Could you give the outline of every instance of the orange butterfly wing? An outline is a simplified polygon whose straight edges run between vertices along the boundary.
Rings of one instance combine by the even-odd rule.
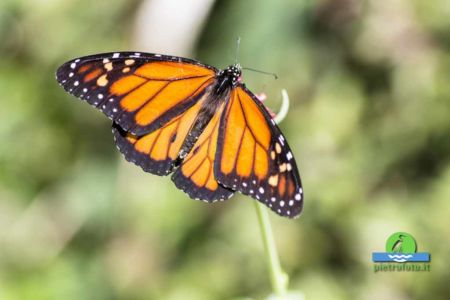
[[[57,79],[66,91],[86,101],[100,110],[126,131],[136,135],[142,135],[156,130],[191,107],[207,92],[208,88],[215,80],[216,69],[189,59],[152,54],[125,52],[109,53],[83,57],[65,63],[57,71]]]
[[[176,166],[180,151],[188,134],[192,127],[204,102],[205,99],[203,98],[183,113],[171,120],[162,127],[150,133],[140,136],[133,135],[123,130],[120,126],[115,123],[113,125],[113,132],[116,144],[119,150],[125,157],[129,161],[134,163],[139,166],[145,171],[161,176],[171,173]]]
[[[218,139],[218,143],[215,161],[215,177],[222,185],[250,196],[260,201],[282,216],[295,217],[301,212],[303,201],[303,192],[301,182],[295,161],[287,142],[263,105],[254,95],[241,84],[233,89],[227,105],[221,118]]]
[[[182,163],[180,167],[173,174],[172,179],[178,188],[184,191],[193,199],[202,200],[209,202],[222,201],[231,197],[234,192],[220,185],[217,181],[214,174],[215,160],[217,148],[217,144],[219,132],[220,117],[224,109],[225,104],[222,104],[217,110]]]

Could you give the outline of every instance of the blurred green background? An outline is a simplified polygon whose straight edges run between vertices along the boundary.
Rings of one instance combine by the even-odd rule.
[[[211,205],[191,200],[175,187],[169,179],[147,174],[123,159],[114,146],[108,119],[88,105],[69,96],[55,83],[54,72],[59,65],[74,57],[109,51],[126,50],[154,51],[188,56],[222,68],[234,62],[236,37],[242,36],[240,59],[242,65],[277,73],[279,80],[247,71],[243,78],[250,90],[268,93],[267,105],[276,111],[280,103],[280,89],[287,88],[291,99],[291,110],[281,126],[294,152],[304,184],[305,208],[299,220],[288,220],[270,214],[282,264],[290,278],[290,289],[302,292],[307,299],[448,299],[450,292],[450,159],[450,2],[446,0],[424,1],[420,0],[222,1],[192,1],[188,8],[166,7],[175,1],[1,0],[0,8],[0,299],[232,299],[242,297],[265,298],[271,291],[256,215],[250,198],[237,196],[224,203]],[[390,272],[374,273],[371,252],[384,250],[386,238],[395,231],[411,232],[422,250],[432,254],[431,272]],[[198,21],[197,30],[188,28],[180,38],[189,38],[182,50],[174,37],[179,32],[175,25],[182,17]],[[162,42],[141,42],[159,36]],[[205,9],[201,17],[195,13]]]

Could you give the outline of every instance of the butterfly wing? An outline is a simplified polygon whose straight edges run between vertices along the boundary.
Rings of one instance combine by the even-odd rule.
[[[205,94],[205,96],[184,112],[168,122],[160,128],[147,134],[141,136],[137,136],[127,132],[121,128],[118,124],[113,123],[113,132],[116,144],[119,150],[125,157],[128,161],[132,162],[141,167],[144,171],[159,175],[166,175],[172,172],[177,164],[179,153],[187,136],[193,125],[204,102],[208,94]]]
[[[244,85],[240,84],[233,89],[229,100],[220,121],[217,150],[215,161],[215,177],[220,184],[259,200],[281,216],[294,217],[301,213],[302,207],[303,191],[297,167],[291,151],[284,137],[264,106]]]
[[[77,58],[62,65],[57,71],[56,78],[66,91],[86,101],[100,110],[126,131],[138,136],[154,131],[184,112],[196,103],[214,82],[217,69],[189,59],[153,54],[126,52],[108,53]]]
[[[150,133],[140,136],[133,135],[125,131],[117,124],[113,124],[113,132],[117,147],[127,160],[141,167],[144,171],[159,175],[166,175],[172,172],[182,162],[181,166],[173,173],[172,179],[178,188],[187,193],[191,198],[204,200],[210,202],[227,199],[233,195],[232,191],[219,185],[214,176],[213,169],[218,133],[220,115],[223,110],[223,105],[218,110],[206,126],[201,132],[197,132],[193,127],[201,109],[208,95],[207,93],[201,100],[183,113],[160,128]],[[189,133],[193,135],[200,135],[191,150],[184,159],[178,156]]]
[[[217,181],[214,175],[214,162],[216,155],[219,131],[220,117],[226,104],[222,104],[216,111],[212,118],[206,126],[190,151],[183,161],[180,167],[173,174],[172,179],[177,187],[185,192],[192,198],[209,202],[213,202],[218,200],[222,201],[228,199],[233,195],[233,191],[220,185]],[[198,134],[194,132],[193,134]]]

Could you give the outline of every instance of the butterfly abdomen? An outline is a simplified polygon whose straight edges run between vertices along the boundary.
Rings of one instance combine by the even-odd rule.
[[[185,140],[179,154],[178,159],[181,162],[184,158],[192,149],[192,148],[198,139],[200,135],[216,113],[219,108],[225,101],[229,93],[228,89],[222,91],[218,90],[218,86],[214,85],[211,89],[211,91],[205,95],[205,99],[199,112],[194,123],[189,131],[188,135]]]

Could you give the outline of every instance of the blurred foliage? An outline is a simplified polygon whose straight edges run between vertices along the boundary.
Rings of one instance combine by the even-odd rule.
[[[304,214],[295,222],[271,215],[283,266],[291,277],[290,287],[303,293],[307,299],[449,299],[450,209],[450,3],[446,0],[385,0],[253,1],[217,1],[206,23],[193,57],[221,68],[233,62],[235,37],[242,36],[240,59],[242,65],[278,73],[280,79],[276,81],[260,74],[246,72],[243,79],[253,91],[269,94],[268,105],[276,110],[280,102],[279,90],[287,88],[292,102],[290,112],[281,126],[292,147],[301,171],[306,196]],[[87,105],[65,94],[53,78],[58,64],[74,57],[99,52],[130,49],[133,22],[140,1],[3,0],[0,4],[0,139],[0,299],[227,299],[249,295],[256,299],[265,298],[271,291],[255,215],[250,198],[238,196],[225,203],[210,205],[190,200],[167,179],[143,173],[139,168],[125,162],[115,149],[107,118]],[[432,253],[431,273],[373,273],[371,251],[383,251],[386,238],[394,231],[406,231],[416,236],[420,250]]]

